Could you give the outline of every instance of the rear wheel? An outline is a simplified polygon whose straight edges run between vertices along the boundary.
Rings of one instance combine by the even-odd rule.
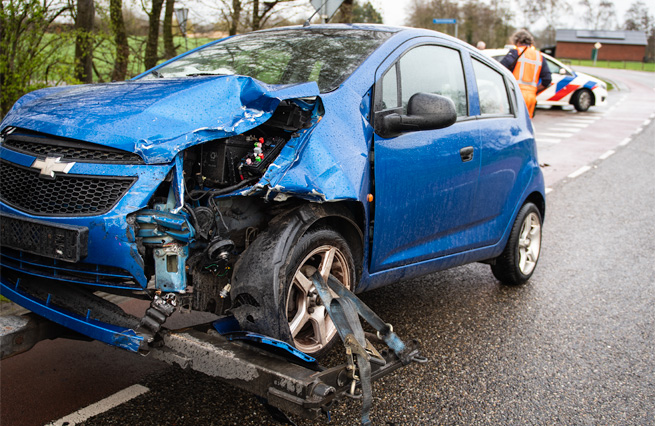
[[[540,255],[542,228],[542,217],[537,207],[531,203],[526,203],[519,211],[506,246],[503,252],[491,266],[494,276],[505,285],[519,285],[525,283],[532,275],[535,269]]]
[[[576,92],[572,98],[572,102],[576,110],[580,112],[584,112],[588,110],[593,103],[593,96],[591,92],[587,89],[583,89]]]
[[[331,229],[319,229],[309,232],[303,236],[288,256],[286,279],[283,285],[283,304],[279,313],[285,317],[280,322],[287,323],[295,348],[316,357],[322,356],[337,339],[337,330],[319,296],[311,279],[312,275],[318,271],[325,282],[331,274],[345,287],[352,290],[355,282],[355,270],[351,251],[342,236]]]

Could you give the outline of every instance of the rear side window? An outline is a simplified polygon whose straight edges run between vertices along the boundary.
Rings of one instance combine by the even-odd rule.
[[[510,104],[508,96],[508,91],[502,74],[476,59],[473,59],[473,66],[477,83],[480,106],[480,111],[482,115],[504,115],[511,114]]]

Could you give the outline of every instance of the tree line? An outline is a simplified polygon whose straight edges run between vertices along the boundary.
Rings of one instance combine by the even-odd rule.
[[[0,5],[0,117],[4,116],[19,97],[32,90],[53,85],[121,81],[132,77],[182,52],[179,29],[175,17],[175,0],[141,0],[140,7],[147,18],[141,18],[120,0],[1,0]],[[307,0],[198,0],[202,9],[215,11],[220,18],[214,25],[205,26],[204,30],[218,30],[231,35],[276,26],[302,23],[310,12]],[[332,22],[361,22],[382,23],[382,17],[368,1],[345,0]],[[277,10],[286,12],[276,14]]]
[[[576,28],[596,30],[617,30],[621,29],[646,32],[648,43],[646,61],[655,61],[655,21],[644,1],[634,1],[628,10],[622,22],[617,19],[614,3],[608,0],[515,0],[512,4],[507,0],[411,0],[409,7],[409,17],[407,22],[408,26],[434,29],[451,35],[455,35],[455,26],[451,24],[432,24],[433,18],[458,19],[457,37],[475,46],[478,41],[484,41],[488,47],[501,47],[510,42],[509,37],[516,29],[511,22],[529,30],[537,24],[543,29],[532,31],[535,36],[538,47],[554,46],[556,28],[562,28],[568,17],[572,16],[577,9],[582,21],[576,24]]]
[[[134,76],[182,52],[180,33],[175,17],[176,0],[140,0],[139,6],[145,18],[141,17],[122,0],[1,0],[0,5],[0,116],[4,116],[19,97],[32,90],[53,85],[121,81]],[[528,29],[540,20],[547,23],[546,29],[536,34],[540,46],[554,44],[555,31],[564,17],[571,14],[574,4],[584,10],[585,27],[592,29],[609,29],[644,30],[650,35],[648,51],[652,61],[655,24],[644,1],[634,1],[626,16],[623,24],[616,22],[613,3],[605,0],[514,0],[514,7],[507,0],[411,0],[408,4],[407,26],[433,29],[454,35],[454,25],[434,25],[433,18],[456,18],[458,22],[458,38],[474,45],[482,39],[490,48],[504,46],[515,29],[512,22]],[[231,35],[277,26],[302,23],[311,12],[307,0],[195,0],[198,6],[218,17],[214,24],[188,23],[201,31],[215,30]],[[355,22],[382,23],[382,17],[368,0],[345,0],[331,22]]]

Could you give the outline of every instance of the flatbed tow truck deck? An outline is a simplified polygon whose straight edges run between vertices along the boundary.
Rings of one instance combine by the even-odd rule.
[[[329,368],[322,367],[317,361],[284,342],[254,333],[238,330],[232,317],[224,316],[215,321],[184,329],[170,330],[162,327],[151,336],[144,332],[143,324],[155,308],[161,306],[162,300],[156,298],[147,313],[135,329],[121,329],[113,325],[94,320],[91,308],[84,317],[51,306],[52,294],[47,294],[46,304],[20,289],[20,281],[10,285],[2,279],[2,294],[35,312],[21,316],[12,315],[0,317],[0,349],[2,359],[24,352],[41,340],[61,336],[72,329],[82,331],[84,335],[185,368],[196,370],[254,394],[267,404],[284,412],[308,418],[318,418],[337,399],[349,397],[362,400],[362,425],[371,425],[369,414],[372,403],[372,382],[410,363],[427,361],[420,356],[417,341],[403,342],[393,331],[392,326],[383,322],[371,309],[331,277],[325,282],[318,273],[311,278],[336,327],[345,347],[347,363]],[[36,315],[43,309],[56,309],[59,314],[53,322]],[[360,316],[377,331],[377,335],[363,332]],[[101,298],[97,309],[106,311],[108,302]],[[386,349],[378,351],[370,341],[386,345]],[[133,321],[134,317],[124,314],[126,322]],[[122,339],[121,345],[116,345],[116,339]]]

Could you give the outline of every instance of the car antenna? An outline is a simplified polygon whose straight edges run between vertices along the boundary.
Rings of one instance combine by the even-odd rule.
[[[313,17],[323,8],[328,1],[329,0],[324,0],[320,7],[316,9],[314,13],[304,22],[303,27],[307,27],[310,26],[310,22]]]

